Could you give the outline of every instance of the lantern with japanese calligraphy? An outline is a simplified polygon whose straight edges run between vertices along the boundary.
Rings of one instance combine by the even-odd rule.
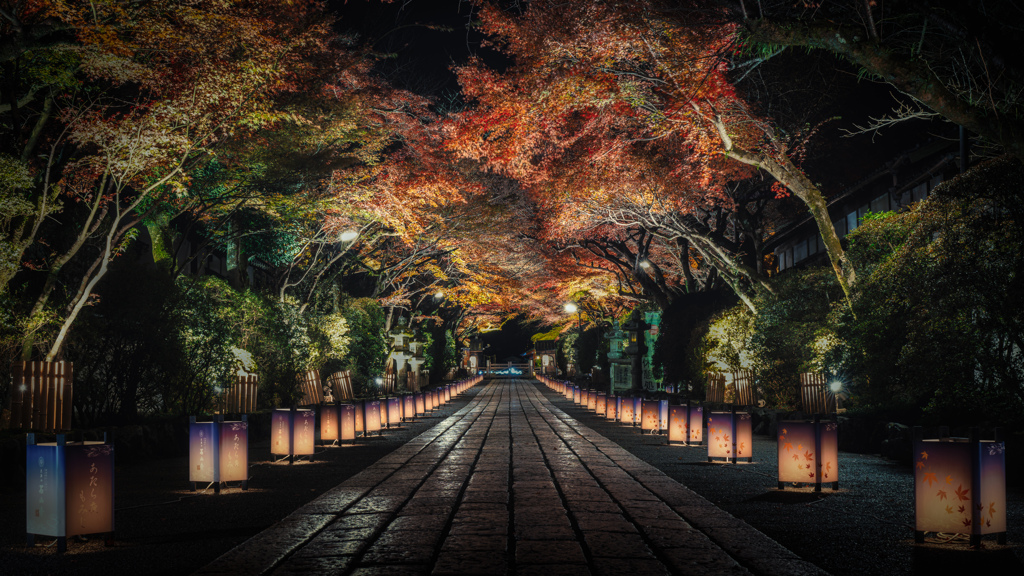
[[[338,413],[339,441],[345,441],[347,440],[354,441],[356,437],[356,407],[352,404],[340,404],[338,407]]]
[[[290,463],[294,461],[294,456],[309,456],[311,462],[314,451],[314,434],[316,414],[313,410],[305,409],[275,409],[272,414],[271,449],[271,454],[276,455],[287,456]]]
[[[381,402],[378,400],[366,400],[363,404],[363,427],[364,436],[368,436],[372,433],[381,434]]]
[[[838,490],[838,425],[831,421],[821,421],[817,418],[813,421],[780,421],[778,428],[778,489],[785,489],[786,484],[814,485],[814,491],[821,491],[822,484],[831,483],[832,490]]]
[[[383,400],[386,411],[386,424],[388,428],[391,428],[399,425],[402,420],[401,405],[400,398],[394,397]]]
[[[408,422],[415,420],[416,410],[415,398],[413,394],[402,394],[402,404],[403,420]]]
[[[708,461],[710,462],[720,459],[736,464],[739,460],[752,461],[752,426],[750,413],[739,413],[734,410],[730,412],[713,412],[708,415]]]
[[[189,432],[189,480],[192,484],[192,490],[195,491],[197,483],[213,483],[215,493],[219,493],[223,482],[240,481],[243,490],[247,489],[248,473],[248,428],[247,417],[243,416],[241,421],[224,422],[217,417],[212,422],[196,422],[195,417],[190,417]]]
[[[338,406],[334,404],[326,404],[321,407],[320,430],[321,446],[326,442],[330,442],[335,445],[340,438],[338,410]]]
[[[114,446],[105,442],[66,443],[64,434],[58,434],[54,443],[36,443],[34,434],[28,434],[26,445],[26,526],[28,544],[32,546],[36,535],[57,538],[57,552],[66,552],[67,537],[104,533],[112,541],[114,526]]]
[[[364,430],[364,426],[363,421],[365,400],[354,400],[352,404],[354,408],[354,426],[357,434],[362,434]]]
[[[1006,519],[1005,444],[996,432],[993,439],[981,439],[979,429],[971,429],[969,438],[924,439],[921,428],[917,427],[914,432],[915,541],[924,543],[927,532],[969,535],[971,544],[978,547],[983,535],[996,535],[998,544],[1006,544]]]

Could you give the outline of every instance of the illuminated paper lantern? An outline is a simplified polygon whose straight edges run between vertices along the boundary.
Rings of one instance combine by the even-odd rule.
[[[658,433],[667,433],[668,425],[668,413],[669,405],[668,400],[659,400],[659,414]]]
[[[595,411],[598,415],[605,416],[607,409],[607,398],[606,394],[598,391],[595,404]]]
[[[838,460],[838,425],[830,421],[822,422],[817,419],[813,421],[783,421],[778,424],[778,487],[783,490],[786,483],[813,484],[815,491],[821,491],[822,484],[832,483],[832,490],[838,490],[839,479]]]
[[[446,403],[451,401],[452,397],[452,386],[445,385],[447,386],[444,387],[444,392],[445,398],[444,400]]]
[[[633,397],[633,426],[640,426],[640,421],[642,414],[642,407],[643,397]]]
[[[996,535],[998,544],[1006,544],[1006,522],[1005,443],[996,435],[992,440],[982,440],[978,429],[972,429],[970,438],[923,439],[921,428],[914,428],[915,538],[916,542],[924,542],[926,532],[969,534],[972,546],[979,546],[983,535]]]
[[[345,441],[347,440],[354,441],[356,437],[356,407],[352,404],[338,404],[339,441]]]
[[[314,453],[314,435],[316,414],[313,410],[305,409],[275,409],[272,414],[271,454],[289,457],[289,463],[293,462],[295,456],[309,456],[310,462]]]
[[[752,461],[752,426],[750,414],[733,412],[713,412],[708,415],[708,461],[712,462],[716,458],[735,463],[741,460]]]
[[[620,409],[622,398],[618,396],[608,396],[606,402],[606,411],[605,415],[608,420],[614,421],[618,419],[618,413]]]
[[[353,400],[354,412],[354,424],[357,434],[362,434],[364,429],[363,419],[364,415],[364,400]]]
[[[219,482],[241,482],[241,490],[247,490],[249,473],[248,466],[248,425],[247,418],[244,414],[241,421],[232,421],[220,422],[220,442],[219,455],[220,461]]]
[[[363,404],[363,427],[364,436],[374,433],[381,434],[381,402],[378,400],[366,400]]]
[[[340,425],[337,405],[331,404],[327,404],[321,407],[320,432],[321,445],[328,441],[335,445],[340,438]]]
[[[400,398],[394,397],[385,399],[386,413],[386,423],[388,428],[399,425],[402,420],[402,410]]]
[[[572,386],[572,395],[573,393],[572,399],[574,404],[578,405],[581,403],[582,395],[582,389],[578,386]]]
[[[28,434],[26,444],[26,530],[28,544],[33,546],[36,535],[58,538],[57,552],[65,552],[68,537],[90,534],[107,534],[112,541],[114,526],[114,445],[102,442],[66,443],[64,434],[58,434],[54,443],[36,443],[34,434]]]
[[[564,397],[568,400],[573,400],[573,396],[574,392],[573,387],[567,384],[563,384],[563,393]]]
[[[415,402],[415,413],[417,416],[426,414],[426,404],[425,393],[419,392],[414,394]]]
[[[632,397],[621,398],[620,411],[619,410],[620,416],[619,421],[623,424],[633,425],[634,421],[634,402]]]
[[[427,391],[424,393],[425,407],[426,411],[433,411],[436,406],[435,399],[436,401],[436,397],[431,391]]]
[[[403,420],[407,422],[412,421],[415,419],[416,412],[415,397],[411,394],[402,394]]]
[[[219,494],[222,482],[241,481],[243,490],[247,489],[248,471],[248,424],[244,415],[242,421],[223,422],[217,417],[212,422],[196,422],[194,417],[190,417],[189,430],[189,480],[192,484],[192,490],[196,491],[196,483],[213,483],[215,492]]]
[[[590,411],[596,411],[597,393],[595,390],[589,390],[587,396],[586,409]]]
[[[668,444],[686,444],[689,432],[689,416],[688,407],[684,405],[674,405],[669,407],[668,424],[669,422],[668,435]]]
[[[641,433],[645,432],[654,433],[658,431],[659,427],[659,421],[660,405],[657,400],[643,400],[641,403]]]

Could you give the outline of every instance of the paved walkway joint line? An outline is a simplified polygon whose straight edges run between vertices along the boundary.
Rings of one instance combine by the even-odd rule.
[[[200,570],[201,575],[241,574],[440,575],[488,574],[557,575],[789,575],[822,574],[819,569],[559,410],[544,395],[535,381],[496,380],[470,390],[475,396],[465,407],[384,458]]]

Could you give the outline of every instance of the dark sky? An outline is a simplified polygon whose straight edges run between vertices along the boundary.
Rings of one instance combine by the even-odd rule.
[[[398,0],[388,3],[377,0],[333,0],[330,4],[331,10],[341,17],[336,27],[340,31],[355,31],[379,52],[390,56],[378,63],[378,71],[397,87],[443,101],[456,95],[460,87],[450,70],[451,66],[465,63],[471,54],[478,54],[489,62],[501,60],[493,50],[479,48],[483,36],[470,27],[474,6],[465,0]]]

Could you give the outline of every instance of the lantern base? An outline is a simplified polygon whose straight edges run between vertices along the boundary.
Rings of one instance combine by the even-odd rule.
[[[822,492],[822,486],[829,486],[832,491],[839,491],[839,481],[819,483],[807,482],[780,482],[778,484],[778,489],[784,491],[787,485],[791,485],[798,488],[814,487],[814,492]]]

